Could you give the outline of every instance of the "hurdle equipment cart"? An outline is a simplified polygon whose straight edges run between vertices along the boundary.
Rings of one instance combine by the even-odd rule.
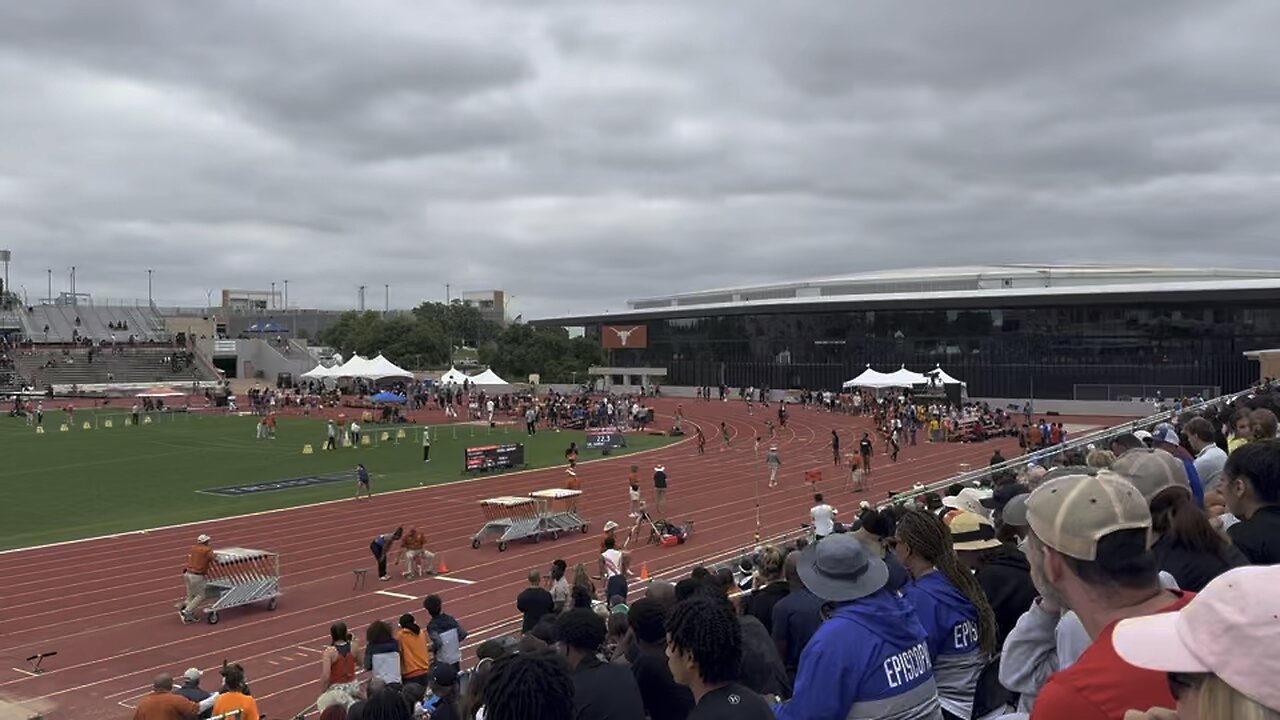
[[[542,531],[537,501],[530,497],[503,496],[481,500],[480,505],[486,521],[479,531],[473,536],[472,547],[478,549],[483,541],[496,538],[499,552],[505,551],[510,541],[527,538],[537,542]]]
[[[227,609],[264,601],[268,610],[275,610],[280,594],[280,570],[278,553],[252,549],[235,547],[214,550],[215,561],[211,564],[205,595],[216,600],[205,608],[209,624],[218,624],[220,617],[219,612]]]
[[[541,532],[551,535],[552,539],[558,539],[560,534],[576,530],[586,534],[589,525],[577,512],[578,501],[582,493],[580,490],[554,488],[531,492],[530,497],[537,501]]]

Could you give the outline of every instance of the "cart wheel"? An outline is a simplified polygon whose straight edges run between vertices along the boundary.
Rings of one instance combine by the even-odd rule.
[[[211,625],[216,625],[219,621],[219,616],[216,610],[208,613],[207,621]]]
[[[553,541],[558,540],[560,536],[560,532],[557,530],[558,531],[553,531],[551,534],[551,538]]]
[[[532,542],[535,544],[539,543],[541,539],[541,533],[534,533],[531,537]]]
[[[273,611],[277,608],[278,602],[278,598],[273,597],[268,600],[267,604],[267,608],[269,611]]]
[[[586,534],[588,531],[588,525],[584,523],[581,527],[581,533]]]
[[[477,538],[473,538],[471,545],[472,549],[478,549],[481,544],[480,540]]]
[[[507,549],[507,541],[499,541],[497,546],[499,551],[502,552]]]

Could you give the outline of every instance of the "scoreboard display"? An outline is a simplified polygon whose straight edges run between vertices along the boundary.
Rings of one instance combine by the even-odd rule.
[[[521,442],[511,444],[491,445],[465,448],[465,470],[470,472],[509,469],[525,465],[524,454],[524,446]]]
[[[604,429],[600,430],[587,430],[585,446],[589,449],[597,449],[606,450],[626,447],[626,441],[623,433],[613,429]]]

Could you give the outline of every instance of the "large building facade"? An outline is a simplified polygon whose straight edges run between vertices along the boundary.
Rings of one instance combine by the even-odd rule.
[[[632,300],[624,312],[540,319],[533,324],[580,326],[606,348],[610,367],[667,367],[666,384],[834,389],[869,365],[888,372],[903,366],[923,373],[938,365],[967,384],[974,397],[1113,399],[1235,390],[1248,385],[1258,374],[1244,352],[1280,346],[1280,271],[1021,265],[876,272],[821,280],[726,289]]]

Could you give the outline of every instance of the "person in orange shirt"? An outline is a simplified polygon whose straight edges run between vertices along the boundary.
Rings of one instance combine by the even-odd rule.
[[[173,678],[167,674],[161,674],[154,679],[153,692],[143,697],[137,704],[133,720],[194,720],[201,713],[207,711],[215,705],[220,695],[216,692],[198,704],[180,695],[173,692]]]
[[[196,538],[196,544],[192,546],[183,572],[186,588],[186,600],[179,605],[180,615],[184,623],[197,622],[194,612],[204,599],[208,572],[214,560],[214,553],[209,544],[212,538],[204,533]]]
[[[212,709],[212,715],[224,715],[228,713],[239,712],[238,720],[260,720],[259,710],[253,697],[247,694],[243,669],[239,664],[225,665],[221,672],[224,679],[224,691],[218,695]]]
[[[432,657],[427,640],[427,635],[417,624],[412,613],[404,613],[399,620],[399,628],[396,636],[399,646],[400,669],[403,684],[415,683],[425,687],[429,681]]]

